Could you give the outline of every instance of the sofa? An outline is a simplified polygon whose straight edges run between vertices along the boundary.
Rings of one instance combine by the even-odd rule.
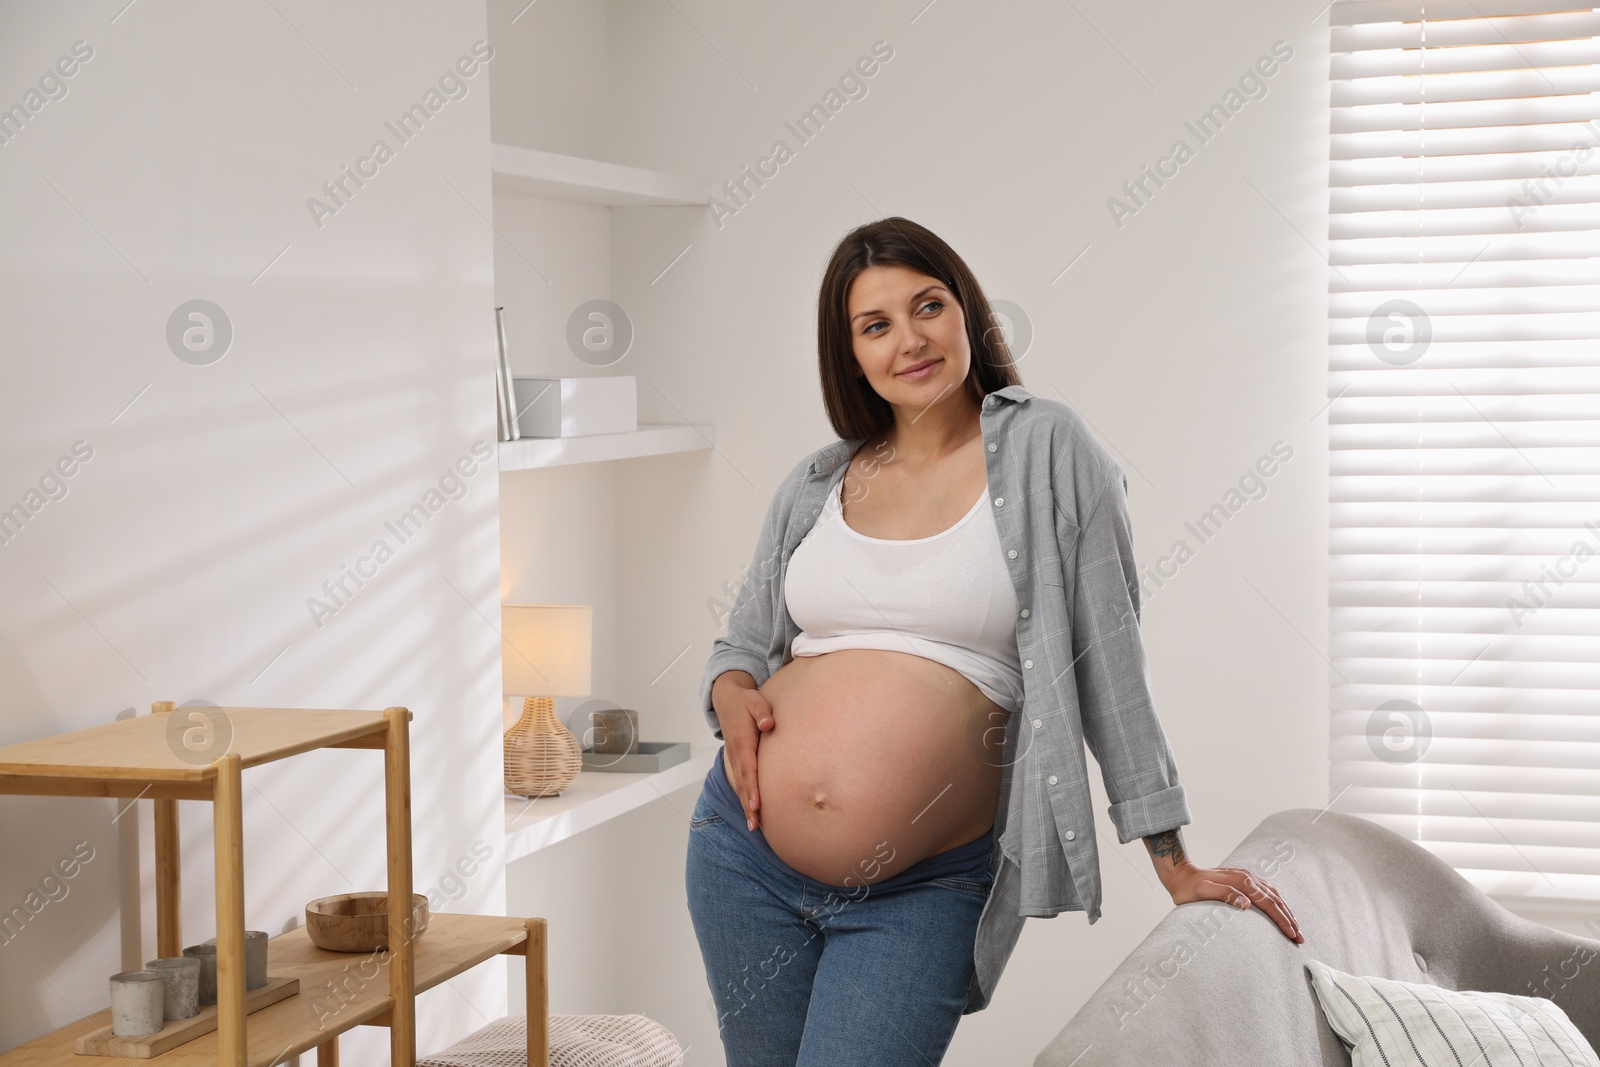
[[[1346,973],[1553,999],[1593,1046],[1600,1047],[1600,943],[1522,919],[1489,898],[1430,852],[1367,819],[1308,808],[1282,811],[1263,820],[1218,866],[1247,867],[1275,885],[1300,923],[1306,943],[1293,944],[1263,912],[1208,900],[1175,907],[1121,964],[1035,1059],[1036,1067],[1115,1067],[1224,1064],[1245,1067],[1349,1067],[1350,1057],[1323,1017],[1303,961],[1314,958]]]

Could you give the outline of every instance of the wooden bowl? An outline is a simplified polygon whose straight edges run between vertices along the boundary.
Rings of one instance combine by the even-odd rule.
[[[343,952],[368,952],[387,947],[389,939],[387,894],[382,892],[365,892],[324,897],[311,901],[306,907],[307,935],[314,945],[327,950]],[[427,929],[429,917],[428,901],[426,895],[413,893],[412,938],[419,936]]]

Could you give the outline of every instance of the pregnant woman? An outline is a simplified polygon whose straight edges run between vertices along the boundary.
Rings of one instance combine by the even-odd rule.
[[[939,1064],[962,1015],[986,1007],[1025,918],[1079,909],[1098,919],[1101,888],[1083,745],[1099,762],[1120,843],[1143,837],[1159,878],[1177,904],[1210,899],[1260,909],[1296,944],[1304,938],[1277,890],[1243,868],[1200,868],[1186,857],[1177,829],[1191,818],[1152,700],[1138,629],[1138,594],[1122,471],[1071,407],[1024,390],[982,290],[963,260],[933,232],[898,216],[858,227],[838,243],[824,276],[817,309],[820,374],[826,408],[840,439],[801,460],[779,487],[700,689],[708,724],[723,743],[692,814],[685,884],[729,1067],[886,1067]]]

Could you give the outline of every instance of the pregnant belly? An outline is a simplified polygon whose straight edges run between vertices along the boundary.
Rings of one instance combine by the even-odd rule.
[[[774,728],[760,737],[757,754],[760,828],[772,850],[795,870],[830,885],[856,886],[881,881],[927,857],[976,839],[994,823],[999,799],[1001,745],[1008,713],[956,670],[916,655],[872,649],[847,649],[812,657],[797,657],[773,674],[759,690],[772,707]]]

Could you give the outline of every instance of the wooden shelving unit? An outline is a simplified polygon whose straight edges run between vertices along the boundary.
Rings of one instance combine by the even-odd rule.
[[[269,1067],[316,1048],[319,1064],[337,1063],[336,1036],[358,1025],[394,1025],[385,965],[369,964],[369,955],[328,952],[310,944],[303,927],[268,942],[271,973],[300,979],[301,993],[249,1015],[246,1062],[253,1067]],[[499,953],[526,956],[529,1018],[547,1020],[545,920],[440,913],[432,916],[427,931],[414,942],[414,993],[422,993]],[[0,1065],[74,1064],[83,1067],[115,1062],[125,1067],[116,1057],[77,1056],[72,1049],[77,1036],[110,1026],[104,1011],[0,1055]],[[213,1032],[144,1062],[163,1067],[208,1067],[225,1061],[219,1033]],[[529,1031],[529,1064],[548,1066],[548,1035],[533,1024]],[[337,997],[326,992],[328,981],[340,992]]]
[[[145,1062],[150,1064],[267,1067],[315,1047],[321,1067],[337,1064],[337,1035],[360,1024],[388,1026],[393,1067],[411,1067],[415,1061],[415,995],[502,952],[528,955],[529,1064],[548,1065],[544,920],[458,915],[435,915],[423,935],[408,934],[412,880],[409,771],[409,710],[398,706],[379,711],[332,709],[226,708],[182,709],[216,717],[193,728],[216,745],[216,758],[176,741],[187,727],[175,722],[172,702],[156,703],[151,714],[0,749],[0,794],[149,799],[155,806],[157,952],[164,958],[182,953],[178,800],[208,801],[214,805],[218,1029]],[[390,948],[372,979],[352,984],[346,971],[370,956],[317,950],[300,929],[269,941],[269,974],[300,977],[301,993],[245,1016],[243,857],[241,771],[319,748],[370,749],[384,752]],[[0,1055],[0,1067],[49,1064],[91,1065],[106,1058],[77,1055],[73,1046],[79,1036],[107,1023],[92,1015]],[[348,996],[331,1014],[314,1011],[311,999],[330,980]]]

